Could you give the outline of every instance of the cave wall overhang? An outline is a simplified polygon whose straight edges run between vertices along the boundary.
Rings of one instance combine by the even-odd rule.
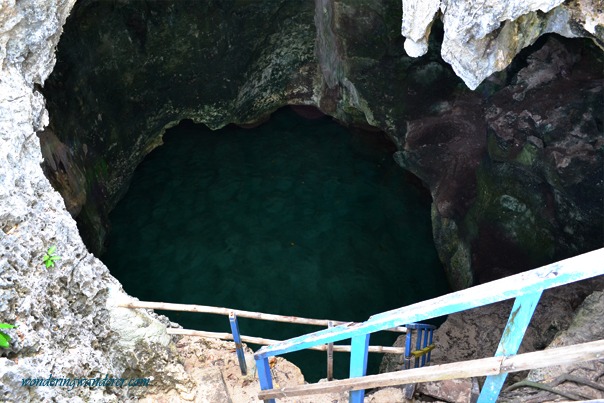
[[[126,189],[134,169],[149,151],[160,144],[163,131],[186,117],[215,129],[230,123],[249,126],[262,121],[276,109],[288,104],[311,105],[347,124],[371,126],[387,133],[399,147],[397,161],[424,181],[434,197],[433,224],[436,246],[455,289],[491,278],[485,271],[506,275],[595,247],[601,238],[597,233],[599,160],[599,72],[580,61],[582,57],[601,63],[601,53],[587,45],[570,52],[571,44],[561,40],[542,41],[535,49],[546,49],[537,56],[526,56],[500,74],[491,76],[476,93],[468,90],[440,56],[439,44],[447,34],[447,27],[431,36],[432,46],[425,56],[415,59],[406,55],[398,28],[400,4],[395,1],[326,1],[296,3],[283,0],[273,4],[205,3],[192,10],[183,2],[146,2],[135,3],[85,1],[77,5],[59,48],[59,63],[44,89],[51,112],[51,125],[40,134],[47,173],[62,193],[90,249],[99,254],[108,224],[108,213]],[[576,102],[540,103],[541,97],[559,99],[560,88],[570,88],[576,84]],[[583,117],[566,124],[559,119],[546,119],[549,109]],[[573,129],[582,147],[565,147],[565,137]],[[559,180],[563,169],[572,173],[573,181]],[[569,161],[572,170],[562,166],[561,161]]]
[[[423,56],[427,51],[430,32],[435,19],[442,20],[444,27],[444,34],[441,51],[443,59],[449,63],[458,76],[462,78],[469,88],[476,89],[481,82],[494,73],[505,69],[522,49],[533,44],[541,36],[548,33],[556,33],[568,38],[590,38],[602,49],[604,49],[604,12],[601,1],[593,0],[566,1],[562,0],[507,0],[487,2],[460,0],[402,0],[403,15],[401,34],[406,37],[404,46],[408,55],[414,57]]]

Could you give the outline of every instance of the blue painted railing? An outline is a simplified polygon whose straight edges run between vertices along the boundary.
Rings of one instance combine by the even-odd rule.
[[[435,326],[424,324],[414,323],[412,324],[406,324],[407,331],[405,343],[404,364],[404,369],[410,369],[412,357],[414,357],[414,368],[422,367],[430,362],[431,351],[434,347],[433,340],[433,333],[435,329]],[[416,334],[415,337],[416,341],[415,350],[412,350],[412,345],[414,330]]]
[[[349,323],[301,336],[262,348],[254,355],[257,367],[261,390],[269,390],[273,388],[268,358],[324,344],[351,339],[350,378],[366,376],[369,334],[402,325],[426,320],[514,298],[515,301],[495,355],[500,356],[507,356],[516,354],[536,306],[544,290],[604,274],[604,248],[594,251],[519,274],[411,305],[375,315],[365,322],[359,323]],[[497,398],[507,374],[488,376],[479,398],[478,403],[494,402]],[[361,403],[364,399],[364,390],[350,391],[350,403]],[[266,401],[274,403],[274,398]]]
[[[247,373],[247,365],[245,359],[243,347],[241,340],[237,318],[236,314],[232,310],[229,314],[229,321],[231,329],[231,333],[236,347],[236,352],[241,372],[244,377]]]

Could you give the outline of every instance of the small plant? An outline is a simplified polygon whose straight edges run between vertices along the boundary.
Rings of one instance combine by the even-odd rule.
[[[57,246],[53,245],[47,251],[43,258],[43,262],[46,268],[52,267],[55,265],[55,261],[60,259],[61,257],[54,254],[55,250],[56,252],[56,247]]]
[[[11,337],[7,334],[2,331],[0,331],[0,348],[8,348]],[[0,323],[0,329],[11,329],[16,327],[17,326],[5,323]]]

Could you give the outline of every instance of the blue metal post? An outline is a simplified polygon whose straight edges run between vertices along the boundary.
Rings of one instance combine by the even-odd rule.
[[[406,369],[410,369],[410,361],[411,353],[412,337],[413,329],[409,326],[407,324],[407,330],[404,357],[405,355],[404,362],[404,368]]]
[[[421,343],[423,330],[421,326],[418,326],[417,328],[416,341],[416,350],[420,350],[421,348]],[[414,367],[417,368],[419,367],[419,357],[416,357],[414,361],[415,361]]]
[[[234,312],[230,310],[229,315],[229,320],[233,338],[235,343],[238,360],[242,375],[246,376],[247,372],[247,367],[241,340],[238,325],[237,318]]]
[[[433,343],[433,335],[434,329],[432,326],[429,331],[429,345],[432,345]],[[427,355],[427,361],[429,364],[431,357],[431,351],[429,351]]]
[[[350,374],[350,378],[357,377],[361,377],[366,375],[369,342],[370,334],[364,334],[352,338],[351,341]],[[356,391],[351,391],[349,397],[349,403],[363,403],[365,392],[364,390],[358,390]]]
[[[259,382],[260,384],[261,390],[268,390],[273,389],[272,379],[270,367],[268,360],[268,356],[264,358],[256,358],[256,365],[258,373]],[[263,401],[266,403],[276,403],[274,399],[268,399]]]
[[[542,290],[534,293],[521,296],[516,298],[506,326],[496,352],[494,356],[508,356],[516,354],[541,296]],[[477,403],[488,403],[496,401],[507,376],[507,372],[498,375],[488,376],[483,387]]]
[[[422,345],[422,349],[428,346],[428,340],[430,331],[429,327],[426,326],[425,330],[424,331],[424,339]],[[421,360],[421,367],[423,367],[426,363],[427,354],[423,354]]]

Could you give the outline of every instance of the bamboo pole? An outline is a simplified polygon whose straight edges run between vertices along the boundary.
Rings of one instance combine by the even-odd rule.
[[[191,304],[180,304],[159,302],[139,301],[129,300],[123,301],[115,302],[115,306],[134,309],[149,309],[171,311],[191,312],[202,313],[216,314],[228,316],[231,311],[239,317],[270,321],[311,325],[328,327],[329,320],[303,318],[301,317],[279,315],[217,307]],[[408,330],[402,326],[386,330],[396,332],[404,333]],[[353,322],[332,321],[334,325],[339,325]]]
[[[594,360],[604,358],[604,339],[586,343],[505,357],[501,356],[412,369],[376,375],[339,380],[326,383],[317,383],[279,389],[260,391],[258,395],[260,400],[327,393],[340,393],[349,391],[432,381],[490,375],[497,375],[507,372],[515,372],[557,365],[561,365]]]
[[[228,333],[212,332],[192,330],[186,329],[168,328],[166,333],[174,335],[181,335],[203,337],[220,339],[225,340],[233,340],[232,334]],[[369,352],[375,353],[404,354],[404,348],[397,347],[377,346],[369,346]],[[249,336],[240,335],[241,341],[248,343],[262,345],[269,345],[279,343],[279,340],[275,340]],[[333,352],[350,352],[350,345],[333,345]],[[325,345],[320,345],[309,349],[320,351],[327,351],[328,347]]]

